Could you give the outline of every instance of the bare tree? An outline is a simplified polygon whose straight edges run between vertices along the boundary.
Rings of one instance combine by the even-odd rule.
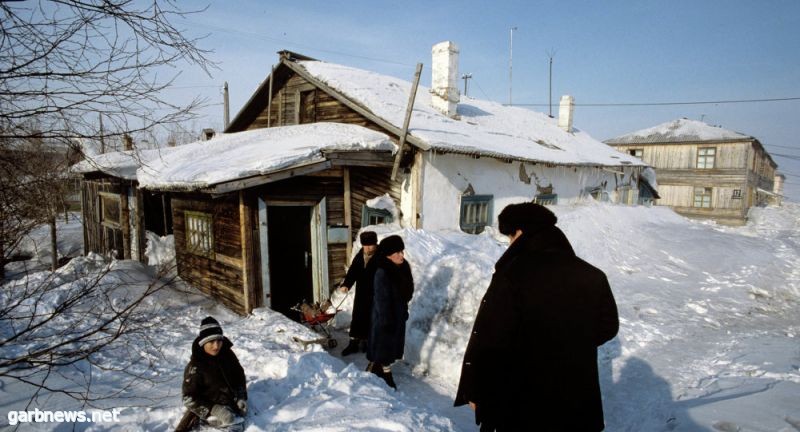
[[[174,24],[175,20],[200,11],[181,11],[173,0],[145,2],[130,0],[40,0],[20,2],[0,2],[0,145],[0,185],[2,205],[0,212],[0,268],[8,255],[31,228],[43,223],[55,224],[57,186],[65,184],[66,166],[56,167],[34,163],[9,151],[37,140],[69,147],[88,140],[113,142],[128,134],[150,132],[159,127],[180,124],[194,118],[194,112],[204,101],[196,99],[181,107],[161,96],[178,75],[174,70],[184,64],[200,67],[207,72],[215,65],[207,58],[208,52],[198,47],[198,39],[189,37]]]
[[[3,265],[9,259],[17,254],[17,248],[24,237],[35,227],[42,224],[49,224],[51,229],[51,258],[53,271],[58,266],[58,258],[56,243],[56,219],[58,215],[66,212],[68,208],[67,197],[73,193],[74,183],[67,175],[69,165],[77,161],[74,153],[70,147],[57,146],[37,137],[23,140],[0,139],[0,208],[0,256]],[[4,277],[4,266],[0,266],[0,278]]]
[[[207,57],[208,52],[198,48],[198,40],[187,37],[172,21],[193,12],[183,12],[171,0],[146,2],[127,0],[40,0],[21,2],[0,2],[0,32],[0,118],[3,122],[2,137],[29,138],[30,130],[18,127],[21,121],[35,119],[43,138],[100,138],[98,114],[102,115],[111,134],[128,134],[190,119],[201,101],[196,100],[185,106],[179,106],[163,98],[162,91],[170,86],[177,75],[163,76],[164,72],[183,63],[199,66],[205,70],[214,66]]]
[[[153,361],[160,358],[160,351],[150,338],[154,326],[164,325],[158,321],[160,303],[149,300],[151,296],[172,282],[172,269],[165,268],[149,284],[122,268],[116,268],[116,264],[95,255],[77,259],[57,272],[38,272],[6,283],[0,293],[0,380],[17,381],[31,386],[30,404],[39,396],[64,395],[89,405],[109,397],[142,399],[140,387],[154,385],[157,379],[152,376]],[[92,384],[92,375],[101,372],[114,374],[114,388],[95,389]]]
[[[180,106],[164,98],[161,91],[169,87],[184,64],[208,70],[214,66],[195,38],[189,37],[174,23],[187,14],[174,1],[102,0],[35,0],[20,2],[0,2],[0,250],[0,265],[33,227],[53,222],[66,172],[65,166],[49,166],[38,143],[74,146],[77,141],[118,141],[122,137],[192,120],[201,99]],[[0,284],[0,379],[27,383],[37,388],[31,399],[42,393],[60,393],[85,402],[109,396],[97,393],[91,386],[93,372],[110,371],[133,382],[145,376],[148,368],[148,336],[159,306],[148,299],[165,284],[158,278],[144,289],[141,281],[125,281],[130,275],[112,268],[84,272],[75,263],[93,262],[91,258],[81,258],[56,271],[32,273]],[[111,354],[116,362],[106,361]]]

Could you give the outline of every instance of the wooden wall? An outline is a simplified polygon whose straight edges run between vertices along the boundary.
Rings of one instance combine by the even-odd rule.
[[[222,198],[213,199],[209,196],[197,194],[173,195],[172,203],[173,225],[178,273],[182,278],[202,291],[218,299],[231,309],[239,313],[246,313],[244,294],[242,249],[238,194],[234,193]],[[214,257],[210,258],[189,252],[186,247],[185,211],[193,211],[211,214],[213,219]]]
[[[135,188],[135,184],[129,181],[104,175],[88,174],[81,182],[81,202],[84,221],[84,253],[93,252],[104,255],[114,252],[117,259],[143,259],[143,246],[145,239],[143,227],[140,215],[136,214],[130,215],[128,204],[128,191]],[[111,225],[102,221],[101,208],[101,198],[102,194],[110,194],[118,197],[120,207],[119,224]],[[138,243],[140,253],[136,256],[131,255],[131,245],[134,240]],[[131,221],[140,228],[136,230],[139,238],[133,239],[130,227]],[[137,195],[137,209],[142,207]]]
[[[382,168],[352,167],[350,170],[351,206],[352,210],[352,223],[351,232],[354,237],[361,227],[362,213],[362,209],[368,200],[389,193],[399,210],[400,209],[401,189],[401,183],[399,180],[391,181],[391,168]]]
[[[716,147],[715,168],[720,169],[734,169],[738,168],[745,169],[748,165],[748,150],[752,143],[748,142],[727,143],[694,143],[627,145],[619,145],[613,146],[618,150],[627,154],[630,149],[643,149],[642,160],[657,169],[692,169],[696,168],[698,148],[705,147]]]
[[[271,109],[267,106],[258,114],[253,122],[247,126],[246,130],[266,128],[268,124],[268,118],[270,127],[293,125],[303,122],[334,122],[360,125],[378,131],[385,132],[383,129],[354,111],[323,91],[316,89],[306,80],[294,74],[287,82],[285,86],[274,90]],[[313,90],[313,98],[301,98],[302,93]],[[311,120],[301,121],[301,117]]]

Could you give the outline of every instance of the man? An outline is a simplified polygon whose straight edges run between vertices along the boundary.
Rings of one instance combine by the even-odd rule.
[[[377,234],[373,231],[365,231],[360,234],[359,239],[362,247],[354,258],[344,280],[341,285],[341,290],[347,292],[355,283],[357,287],[354,300],[352,317],[349,334],[351,339],[347,347],[342,351],[342,355],[346,356],[361,350],[365,350],[367,339],[369,335],[373,300],[373,280],[374,272],[372,268],[368,268],[370,262],[375,253],[377,246]]]
[[[188,411],[176,430],[190,430],[202,422],[214,427],[233,432],[242,430],[243,417],[247,411],[247,395],[245,374],[232,348],[232,342],[224,336],[220,324],[211,316],[202,320],[199,336],[193,341],[191,359],[185,370],[182,391],[184,404]]]
[[[510,238],[510,246],[495,265],[495,272],[479,308],[463,361],[461,377],[455,401],[456,406],[468,404],[475,410],[476,421],[482,431],[509,431],[526,430],[549,431],[600,431],[604,424],[597,365],[597,347],[614,337],[618,330],[617,308],[605,274],[576,256],[564,234],[555,225],[557,217],[543,206],[531,203],[508,205],[498,217],[500,232]]]

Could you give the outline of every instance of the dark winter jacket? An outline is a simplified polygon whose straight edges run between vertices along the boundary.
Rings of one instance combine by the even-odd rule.
[[[342,285],[351,288],[356,283],[356,287],[352,317],[349,333],[351,337],[361,339],[367,339],[369,335],[373,300],[373,282],[375,267],[375,259],[370,259],[368,265],[365,267],[365,261],[363,247],[356,255],[352,262]]]
[[[236,400],[241,399],[247,400],[246,381],[244,372],[235,354],[231,349],[232,345],[231,340],[223,338],[223,345],[219,353],[215,356],[208,355],[198,343],[199,338],[192,343],[192,352],[191,359],[185,369],[182,390],[184,405],[202,419],[207,418],[213,405],[217,404],[229,406],[237,413]]]
[[[368,342],[367,355],[368,360],[385,365],[389,365],[394,361],[402,358],[404,350],[406,323],[408,316],[408,304],[412,297],[414,288],[413,279],[410,267],[406,260],[399,266],[389,261],[387,257],[375,256],[376,268],[374,278],[374,297],[372,315],[372,324]]]
[[[597,365],[597,347],[614,337],[619,329],[616,304],[604,273],[576,256],[563,233],[554,225],[532,234],[523,233],[508,249],[498,261],[489,287],[481,303],[464,357],[460,382],[455,401],[456,406],[473,402],[477,404],[476,422],[495,426],[498,430],[577,431],[596,431],[604,429],[604,424]]]

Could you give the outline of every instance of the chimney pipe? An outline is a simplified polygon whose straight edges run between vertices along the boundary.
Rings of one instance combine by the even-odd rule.
[[[454,43],[449,41],[445,41],[432,46],[432,65],[431,106],[451,118],[457,118],[457,105],[459,101],[458,78],[458,67],[459,47]]]
[[[558,127],[559,127],[569,133],[573,132],[572,131],[573,122],[574,102],[574,97],[567,95],[562,95],[560,102],[558,123]]]
[[[133,150],[133,140],[131,136],[127,134],[124,134],[123,136],[124,150],[127,151]]]

